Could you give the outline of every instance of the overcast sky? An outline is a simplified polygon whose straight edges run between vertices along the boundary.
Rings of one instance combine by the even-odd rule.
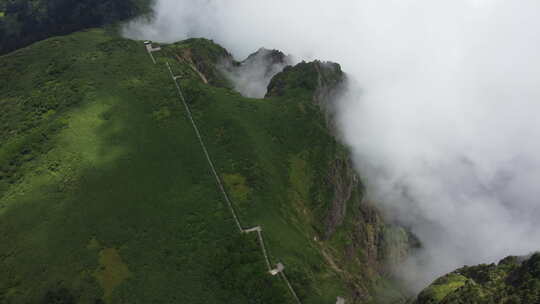
[[[340,63],[349,76],[350,84],[346,96],[338,101],[341,130],[352,149],[358,170],[367,182],[370,194],[389,216],[409,226],[424,244],[425,250],[410,259],[401,272],[417,289],[437,276],[465,264],[491,262],[511,254],[525,254],[540,249],[540,95],[540,2],[535,0],[506,1],[500,0],[345,0],[337,1],[305,0],[157,0],[156,17],[152,23],[136,22],[126,27],[126,36],[170,42],[190,37],[208,37],[223,45],[240,59],[262,47],[279,49],[298,58],[330,60]]]

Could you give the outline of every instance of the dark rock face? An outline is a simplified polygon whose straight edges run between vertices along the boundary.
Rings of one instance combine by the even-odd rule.
[[[362,303],[373,300],[375,295],[372,288],[380,278],[390,278],[392,271],[392,267],[401,263],[408,257],[410,252],[416,245],[414,237],[404,228],[387,222],[374,203],[366,197],[365,190],[347,155],[333,161],[328,172],[327,182],[333,189],[333,197],[325,216],[323,240],[332,243],[338,240],[346,240],[338,249],[341,253],[341,257],[334,262],[345,272],[354,295],[353,303]],[[350,265],[355,265],[362,273],[346,271]]]
[[[457,270],[438,279],[420,293],[414,304],[434,304],[489,303],[513,304],[540,303],[540,253],[536,253],[529,257],[508,257],[502,260],[497,264],[485,264],[474,266],[466,266]]]
[[[359,180],[355,174],[353,169],[349,160],[336,159],[331,166],[331,170],[329,173],[329,180],[334,189],[334,197],[331,204],[331,207],[328,213],[325,224],[326,228],[324,237],[327,239],[335,232],[336,228],[342,224],[347,212],[347,203],[350,199],[354,188],[359,186]]]
[[[372,289],[379,277],[387,277],[391,267],[404,261],[413,245],[411,234],[401,227],[387,223],[378,209],[365,195],[365,190],[360,178],[356,173],[348,150],[344,147],[344,153],[338,154],[331,163],[327,172],[326,183],[332,188],[333,196],[325,213],[324,230],[321,236],[324,241],[332,243],[338,239],[346,241],[336,250],[341,251],[339,258],[326,253],[335,265],[347,277],[353,296],[352,303],[364,303],[373,299],[374,294]],[[274,76],[268,87],[268,91],[265,98],[282,97],[293,102],[301,98],[310,100],[321,110],[328,130],[336,140],[340,140],[335,118],[336,101],[345,87],[346,77],[338,63],[315,61],[313,62],[302,62],[294,66],[288,66],[280,73]],[[349,272],[350,265],[354,265],[363,273]]]
[[[274,76],[268,86],[267,98],[287,96],[293,99],[300,98],[311,99],[315,105],[319,107],[326,119],[326,125],[334,135],[334,117],[331,105],[345,77],[339,64],[328,62],[313,61],[315,62],[302,62],[294,66],[288,66],[280,73]],[[342,225],[347,213],[348,203],[354,191],[360,187],[360,181],[354,170],[350,159],[347,155],[342,158],[335,159],[330,165],[327,180],[334,190],[334,195],[324,223],[325,227],[323,238],[328,239],[334,234],[337,228]],[[279,62],[283,60],[283,53],[275,51],[263,51],[268,59]]]

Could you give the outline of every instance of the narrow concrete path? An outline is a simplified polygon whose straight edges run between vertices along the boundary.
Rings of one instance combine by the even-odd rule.
[[[268,271],[270,274],[274,271],[281,276],[293,296],[298,304],[302,304],[293,287],[284,273],[284,267],[282,263],[278,263],[276,270],[272,269],[271,264],[262,233],[262,227],[258,226],[247,229],[243,229],[238,216],[218,174],[201,135],[198,127],[193,118],[190,108],[186,101],[179,84],[178,83],[179,76],[175,76],[168,61],[166,63],[169,73],[176,87],[179,96],[185,108],[188,117],[191,123],[207,161],[221,193],[223,196],[234,219],[236,225],[240,233],[244,233],[257,232],[259,243],[264,256]]]
[[[301,304],[301,302],[294,289],[290,282],[283,271],[279,273],[283,279],[286,283],[290,291],[296,300],[297,302]]]
[[[173,73],[169,63],[167,62],[166,64],[172,79],[175,84],[176,88],[184,106],[195,132],[204,153],[211,170],[211,171],[215,178],[219,188],[230,210],[238,229],[242,234],[243,230],[238,217],[219,177],[216,171],[207,149],[196,124],[192,116],[192,114],[179,85],[177,79]]]

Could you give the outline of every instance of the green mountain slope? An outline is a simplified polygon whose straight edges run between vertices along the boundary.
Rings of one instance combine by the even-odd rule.
[[[0,264],[0,298],[2,303],[37,303],[57,294],[67,293],[77,303],[94,303],[101,299],[109,303],[174,303],[245,302],[246,297],[277,303],[284,301],[284,287],[261,272],[264,267],[255,239],[237,235],[208,170],[195,138],[178,102],[169,78],[162,68],[152,65],[140,44],[107,36],[97,30],[46,41],[1,58],[2,84],[2,135],[2,174]]]
[[[183,89],[216,167],[244,227],[262,226],[272,263],[282,262],[293,287],[303,303],[335,303],[336,296],[343,296],[351,303],[372,302],[378,288],[386,287],[389,281],[383,276],[385,260],[398,257],[406,250],[407,234],[398,228],[386,225],[372,206],[363,200],[362,187],[351,166],[347,150],[335,140],[320,105],[342,76],[339,66],[307,62],[278,74],[268,98],[248,99],[233,91],[215,65],[229,53],[207,40],[194,39],[166,46],[156,56],[157,64],[153,64],[141,43],[120,38],[103,30],[97,29],[46,40],[0,57],[0,121],[0,298],[0,303],[294,303],[294,298],[283,281],[269,274],[255,234],[239,234],[230,212],[220,193],[165,65],[169,61]]]
[[[528,258],[508,257],[502,260],[497,264],[484,264],[476,266],[466,266],[438,279],[427,288],[420,293],[415,303],[420,304],[459,304],[463,303],[494,304],[511,304],[540,303],[540,254],[537,253]]]
[[[80,0],[76,1],[68,0],[0,0],[0,54],[4,54],[42,39],[57,35],[67,34],[82,29],[108,24],[112,24],[150,11],[150,0]]]

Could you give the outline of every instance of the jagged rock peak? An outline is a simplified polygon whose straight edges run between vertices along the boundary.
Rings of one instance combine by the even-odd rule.
[[[287,67],[273,78],[268,87],[268,92],[266,97],[279,96],[284,96],[291,92],[291,90],[299,88],[303,89],[312,94],[323,89],[334,89],[344,81],[345,76],[339,64],[331,62],[324,62],[316,60],[318,61],[307,62],[303,61],[296,65]]]
[[[271,50],[265,48],[261,48],[248,56],[245,60],[240,63],[243,64],[249,64],[253,62],[264,62],[270,65],[278,64],[287,65],[291,65],[292,61],[291,57],[286,55],[280,51],[275,49]]]

